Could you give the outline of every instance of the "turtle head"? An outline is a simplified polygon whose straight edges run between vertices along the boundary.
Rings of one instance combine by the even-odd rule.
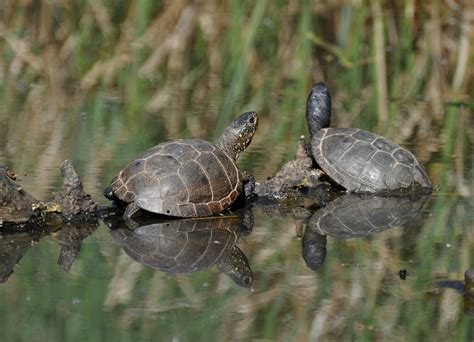
[[[112,186],[108,186],[110,187],[105,188],[103,192],[103,194],[107,199],[111,200],[115,200],[115,196],[112,189]]]
[[[321,235],[309,226],[308,226],[303,237],[302,242],[302,256],[308,268],[314,271],[318,270],[324,262],[327,253],[326,246],[327,241],[325,235]]]
[[[224,273],[228,276],[237,284],[244,287],[250,287],[253,282],[253,274],[249,264],[247,257],[243,253],[237,246],[233,246],[229,253],[222,259],[218,262],[217,267],[220,272]]]
[[[319,82],[313,86],[309,94],[307,99],[306,116],[308,126],[311,137],[318,131],[322,128],[329,127],[330,123],[331,111],[331,99],[329,91],[327,87],[323,82]]]
[[[217,146],[225,152],[231,157],[236,160],[241,152],[247,148],[251,141],[256,131],[258,123],[258,117],[256,112],[245,112],[238,117],[229,125],[225,129],[218,139]]]

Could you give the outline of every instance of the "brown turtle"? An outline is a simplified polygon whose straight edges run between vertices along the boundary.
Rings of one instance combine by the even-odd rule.
[[[386,138],[364,130],[352,128],[329,128],[331,115],[331,100],[329,91],[325,84],[321,82],[313,86],[307,100],[306,118],[311,136],[311,152],[317,163],[326,174],[339,185],[352,192],[377,192],[407,188],[416,184],[424,188],[431,189],[432,185],[423,167],[416,159],[412,153]]]
[[[189,273],[204,270],[216,265],[219,271],[227,275],[240,286],[249,287],[253,281],[253,275],[247,257],[236,245],[240,235],[250,232],[253,226],[253,218],[246,215],[243,219],[236,216],[231,217],[227,216],[199,218],[176,219],[159,222],[148,222],[132,230],[125,228],[114,228],[111,223],[111,233],[116,243],[133,259],[142,264],[165,272],[176,273]]]
[[[247,198],[251,197],[254,187],[253,177],[247,177],[242,174],[235,162],[240,154],[250,143],[257,127],[258,118],[256,112],[247,112],[242,114],[229,125],[220,136],[216,145],[206,141],[194,139],[183,139],[162,143],[150,149],[126,166],[112,182],[111,186],[104,190],[104,195],[110,199],[117,198],[127,204],[124,217],[129,218],[140,209],[160,214],[179,217],[193,217],[210,216],[226,210],[243,192]]]

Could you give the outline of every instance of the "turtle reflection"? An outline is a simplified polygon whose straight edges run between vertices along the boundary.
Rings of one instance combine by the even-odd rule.
[[[323,264],[326,254],[326,236],[331,236],[339,238],[349,238],[369,236],[406,223],[422,210],[430,195],[413,194],[409,196],[391,196],[373,195],[349,193],[338,198],[331,202],[325,207],[315,212],[309,220],[302,242],[302,251],[303,257],[308,267],[314,270]]]
[[[249,287],[253,281],[253,275],[247,258],[236,244],[241,234],[247,234],[251,231],[254,221],[247,216],[243,219],[236,216],[229,216],[189,219],[170,220],[158,222],[137,222],[139,226],[133,229],[112,227],[111,233],[115,241],[131,258],[144,265],[167,272],[178,273],[188,273],[203,270],[216,265],[219,271],[224,273],[240,286]]]
[[[458,292],[463,295],[464,299],[464,311],[466,314],[474,317],[474,268],[466,270],[464,277],[464,281],[460,280],[451,280],[445,279],[437,280],[434,282],[437,287],[444,289],[452,289]]]

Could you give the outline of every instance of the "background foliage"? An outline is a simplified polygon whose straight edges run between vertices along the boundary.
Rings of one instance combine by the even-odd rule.
[[[474,1],[350,1],[340,0],[318,1],[230,1],[2,0],[0,7],[0,164],[7,164],[20,175],[23,186],[39,198],[45,197],[59,183],[58,164],[67,157],[75,160],[88,192],[97,197],[114,174],[139,152],[168,138],[189,137],[215,139],[223,127],[241,111],[258,110],[261,124],[253,143],[238,163],[261,179],[275,173],[279,166],[293,155],[300,134],[307,134],[304,111],[307,92],[315,81],[325,80],[333,95],[334,126],[367,128],[410,147],[440,188],[421,219],[401,229],[392,230],[370,239],[328,240],[328,262],[317,274],[306,269],[301,259],[300,243],[292,219],[258,215],[254,233],[242,243],[256,273],[257,285],[252,293],[236,288],[216,272],[182,277],[159,274],[131,262],[112,245],[105,228],[90,237],[68,277],[55,264],[57,248],[53,238],[31,249],[11,279],[0,289],[1,333],[6,337],[26,339],[129,339],[133,337],[190,340],[198,336],[220,339],[312,339],[316,338],[469,339],[473,320],[462,313],[462,297],[454,292],[428,292],[427,286],[435,277],[461,278],[464,270],[473,265],[472,203],[474,127],[473,106]],[[400,284],[395,272],[406,266],[414,276]]]

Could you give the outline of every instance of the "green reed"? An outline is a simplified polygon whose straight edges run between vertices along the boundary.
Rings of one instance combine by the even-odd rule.
[[[137,340],[178,337],[182,340],[223,336],[233,339],[296,337],[309,340],[316,333],[327,339],[432,339],[445,336],[434,328],[444,304],[425,291],[430,281],[439,276],[459,275],[474,262],[469,217],[472,205],[458,180],[464,174],[466,188],[472,192],[472,141],[468,114],[472,107],[472,57],[464,66],[461,55],[473,56],[472,36],[463,32],[464,14],[473,10],[467,2],[459,12],[449,7],[450,3],[432,2],[423,6],[410,1],[390,4],[381,2],[245,1],[172,2],[95,0],[24,2],[5,0],[0,7],[0,162],[32,176],[25,178],[27,188],[47,183],[36,195],[45,197],[59,180],[57,167],[63,159],[71,157],[77,162],[86,187],[96,198],[120,167],[147,148],[165,139],[190,136],[215,140],[222,128],[242,110],[258,110],[262,123],[251,147],[239,162],[248,170],[262,168],[261,175],[273,175],[281,164],[293,156],[300,133],[308,136],[304,115],[305,98],[313,82],[324,80],[330,87],[333,96],[334,126],[352,126],[373,130],[402,143],[414,143],[416,153],[443,194],[436,194],[430,209],[434,216],[422,226],[404,228],[403,233],[388,232],[382,237],[358,241],[329,239],[325,266],[315,274],[304,267],[300,254],[300,241],[287,233],[294,223],[264,220],[244,244],[258,281],[253,295],[237,288],[215,270],[187,278],[158,276],[145,269],[130,283],[119,277],[117,282],[127,288],[130,299],[108,306],[103,303],[112,292],[110,278],[127,268],[119,263],[120,252],[111,248],[99,252],[102,235],[90,237],[74,266],[78,282],[67,281],[55,264],[58,250],[52,242],[31,249],[15,271],[14,288],[1,294],[2,330],[7,340]],[[455,311],[452,334],[445,337],[468,340],[470,319]],[[407,268],[410,275],[404,284],[395,275],[400,268]],[[325,322],[321,331],[311,330],[317,317]],[[399,264],[404,253],[410,253],[412,264]],[[396,234],[406,234],[405,242],[413,244],[409,251]],[[46,292],[40,296],[35,292],[39,283]],[[458,255],[455,248],[441,248],[449,243],[463,251]],[[64,136],[53,140],[54,133],[65,131]],[[462,77],[455,87],[456,69]],[[447,102],[465,105],[462,109]]]

